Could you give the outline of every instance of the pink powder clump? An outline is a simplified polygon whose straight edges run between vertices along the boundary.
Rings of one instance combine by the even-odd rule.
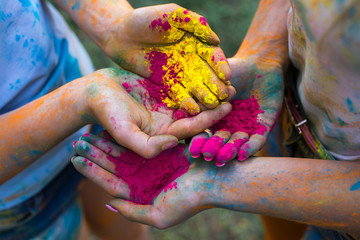
[[[185,145],[179,145],[176,147],[165,151],[161,153],[156,157],[152,159],[146,159],[129,150],[125,152],[118,158],[107,156],[108,160],[115,164],[115,175],[117,176],[127,183],[130,190],[130,200],[135,203],[146,205],[151,203],[156,196],[167,186],[176,179],[185,173],[186,173],[189,168],[190,164],[185,154]]]
[[[171,190],[174,188],[177,189],[177,182],[174,182],[169,184],[164,188],[164,192],[168,192],[166,191]]]
[[[161,86],[155,84],[146,79],[144,80],[140,80],[139,82],[147,91],[149,95],[150,99],[154,100],[157,103],[152,104],[155,110],[158,110],[158,107],[162,106],[166,106],[166,104],[162,102],[165,100],[167,96]]]
[[[150,29],[151,27],[153,31],[158,27],[160,31],[162,30],[167,31],[172,28],[171,27],[170,23],[166,20],[164,21],[163,22],[161,18],[157,18],[159,19],[154,19],[149,26]]]
[[[191,19],[188,17],[187,16],[184,20],[185,23],[188,23]]]
[[[200,17],[199,20],[200,23],[205,26],[207,25],[207,21],[204,17]]]
[[[127,82],[123,82],[125,83],[122,83],[122,85],[125,89],[127,92],[128,93],[132,92],[131,91],[131,88],[129,84]]]
[[[253,95],[251,98],[245,99],[237,99],[230,102],[232,105],[232,111],[222,119],[218,123],[213,126],[213,131],[223,130],[227,130],[232,134],[239,131],[246,132],[250,136],[254,134],[258,134],[263,135],[266,131],[266,126],[265,126],[258,122],[257,118],[258,114],[265,112],[260,109],[257,99]]]

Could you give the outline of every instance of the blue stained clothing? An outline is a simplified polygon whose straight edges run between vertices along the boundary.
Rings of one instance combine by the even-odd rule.
[[[0,2],[0,108],[0,115],[18,108],[31,101],[38,98],[75,79],[90,73],[94,70],[89,57],[77,38],[67,25],[63,18],[50,3],[39,0],[13,0]],[[5,183],[0,186],[0,211],[13,207],[27,200],[39,192],[69,163],[70,157],[74,154],[71,143],[85,133],[87,129],[83,128],[79,131],[42,156],[27,168]],[[0,221],[0,239],[2,226]]]

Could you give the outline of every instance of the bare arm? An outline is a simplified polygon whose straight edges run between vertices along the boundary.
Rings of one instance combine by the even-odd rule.
[[[153,157],[162,151],[177,144],[179,139],[191,136],[211,126],[212,122],[221,118],[229,112],[231,107],[224,104],[216,109],[204,112],[195,117],[174,121],[173,118],[152,109],[148,110],[145,106],[151,100],[138,99],[134,96],[130,96],[122,86],[125,80],[130,81],[142,81],[143,79],[136,75],[119,69],[102,69],[87,76],[73,81],[54,91],[15,110],[0,116],[0,123],[2,127],[0,131],[0,183],[4,182],[26,167],[62,140],[81,127],[89,123],[98,123],[105,127],[113,135],[117,142],[124,145],[145,157],[149,158]]]
[[[360,210],[358,203],[360,196],[360,162],[343,162],[309,159],[281,158],[253,158],[247,162],[234,164],[228,171],[218,175],[218,180],[214,192],[215,206],[272,216],[340,231],[359,234]]]
[[[275,67],[285,69],[289,62],[288,51],[288,33],[286,24],[287,20],[288,12],[290,8],[290,0],[262,0],[260,4],[245,38],[234,58],[248,59],[247,58],[263,63],[261,64],[272,68]]]
[[[76,151],[82,157],[76,157],[73,162],[77,170],[105,189],[112,195],[120,199],[113,200],[109,203],[126,217],[132,220],[162,228],[172,226],[203,210],[216,207],[271,216],[350,233],[355,235],[359,234],[360,210],[358,203],[360,196],[360,161],[335,161],[312,159],[286,158],[270,158],[254,157],[245,162],[233,161],[224,167],[219,168],[201,159],[196,160],[187,155],[191,165],[186,173],[175,180],[177,188],[170,191],[165,189],[153,200],[151,205],[141,205],[122,200],[121,198],[130,199],[129,187],[125,181],[121,180],[122,176],[109,155],[122,161],[122,155],[127,151],[120,146],[96,136],[83,137],[75,147]],[[166,152],[170,160],[179,149],[173,148]],[[178,160],[189,151],[185,149],[183,154],[177,153]],[[92,161],[92,165],[85,162]]]

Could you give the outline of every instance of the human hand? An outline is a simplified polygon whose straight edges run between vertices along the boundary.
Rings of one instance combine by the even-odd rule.
[[[153,159],[147,160],[124,148],[111,141],[111,136],[102,131],[99,136],[89,135],[81,138],[75,145],[76,152],[82,156],[73,157],[72,162],[77,170],[104,189],[116,199],[110,202],[110,206],[130,220],[140,222],[160,228],[165,228],[176,224],[207,208],[214,207],[212,195],[213,185],[219,181],[215,180],[218,170],[215,166],[203,161],[192,159],[183,144],[165,151]]]
[[[219,122],[212,127],[215,133],[211,136],[207,133],[202,133],[194,137],[190,144],[190,152],[192,156],[197,157],[203,155],[205,160],[210,161],[214,159],[217,166],[223,166],[229,161],[237,157],[240,162],[253,155],[261,149],[265,142],[274,124],[281,109],[283,94],[283,72],[281,68],[276,66],[271,66],[264,62],[253,62],[239,58],[228,59],[233,72],[233,76],[231,81],[237,91],[237,95],[232,100],[233,106],[232,111]]]
[[[109,56],[123,68],[140,75],[159,85],[172,101],[164,101],[170,107],[177,107],[192,115],[200,113],[200,107],[193,96],[204,106],[211,109],[217,107],[220,102],[228,97],[231,86],[227,86],[231,76],[231,71],[224,54],[219,46],[219,39],[209,26],[205,19],[199,15],[174,4],[161,5],[135,9],[125,14],[119,13],[119,17],[113,14],[114,22],[103,36],[100,45]]]
[[[104,69],[96,72],[79,80],[82,85],[80,95],[85,97],[86,110],[82,117],[85,123],[98,123],[107,129],[117,142],[146,158],[152,158],[162,151],[178,144],[178,139],[181,139],[192,136],[202,131],[227,114],[231,109],[230,104],[226,103],[213,110],[205,111],[194,117],[181,119],[176,121],[174,120],[180,112],[170,108],[158,101],[163,96],[156,90],[156,85],[152,84],[147,80],[136,75],[120,69]]]

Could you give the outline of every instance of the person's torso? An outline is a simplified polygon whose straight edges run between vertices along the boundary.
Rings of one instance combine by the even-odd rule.
[[[331,152],[345,156],[360,156],[360,83],[359,79],[360,73],[360,4],[356,1],[334,1],[293,0],[288,19],[289,43],[289,53],[292,62],[300,71],[297,87],[300,100],[305,111],[318,138]]]

